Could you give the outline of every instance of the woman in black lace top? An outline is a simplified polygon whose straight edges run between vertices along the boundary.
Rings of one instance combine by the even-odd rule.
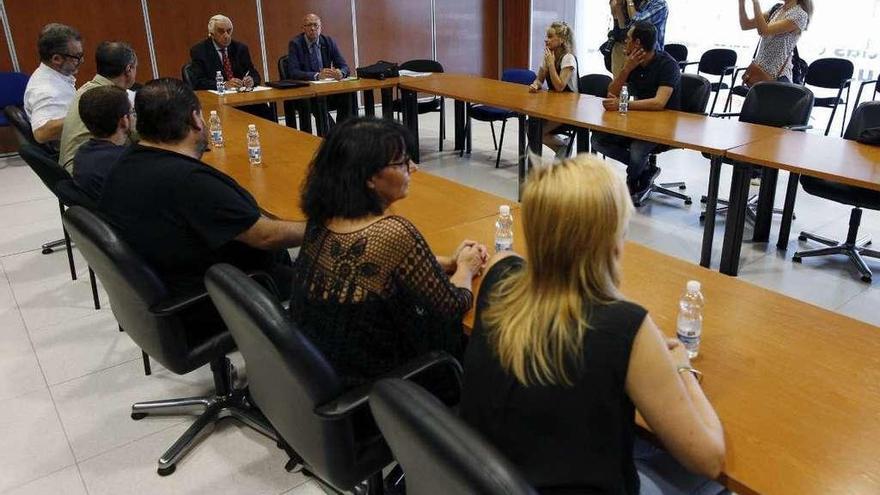
[[[408,152],[416,145],[409,132],[401,125],[389,119],[350,119],[334,127],[316,155],[303,188],[301,206],[308,218],[305,237],[295,264],[290,309],[291,317],[323,352],[347,386],[355,386],[431,350],[446,350],[459,358],[463,350],[462,316],[472,307],[471,282],[486,260],[486,247],[465,240],[451,258],[435,256],[417,229],[406,219],[385,213],[392,203],[406,196],[411,173],[418,169]]]

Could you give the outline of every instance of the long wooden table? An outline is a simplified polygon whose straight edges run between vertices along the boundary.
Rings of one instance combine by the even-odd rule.
[[[706,373],[704,388],[724,423],[728,452],[721,481],[736,492],[776,494],[880,493],[880,343],[874,327],[627,242],[624,253],[623,290],[627,296],[648,308],[655,321],[671,337],[674,329],[678,300],[687,280],[700,279],[707,299],[701,355],[694,363]],[[217,108],[223,120],[227,146],[204,155],[207,162],[228,173],[255,196],[264,211],[280,218],[301,220],[303,216],[297,205],[299,188],[309,161],[320,142],[316,137],[264,121],[219,103],[215,95],[201,94],[205,110]],[[426,237],[434,252],[450,253],[464,237],[492,245],[496,207],[506,200],[426,174],[414,174],[409,196],[394,211],[411,219]],[[265,164],[259,168],[248,165],[245,141],[246,123],[255,123],[261,133]],[[523,249],[521,222],[515,221],[515,249]],[[519,210],[514,204],[514,217],[519,218]]]
[[[706,302],[701,351],[694,364],[705,373],[703,387],[723,423],[728,453],[720,482],[739,494],[880,494],[880,340],[875,327],[652,250],[628,241],[623,254],[622,290],[627,297],[646,307],[659,327],[670,337],[674,336],[679,298],[688,280],[700,280]],[[425,235],[434,252],[449,253],[463,237],[490,244],[494,233],[494,218],[487,218]],[[515,226],[514,248],[522,252],[524,245],[518,210],[514,210]],[[469,327],[473,321],[472,312],[465,320]]]

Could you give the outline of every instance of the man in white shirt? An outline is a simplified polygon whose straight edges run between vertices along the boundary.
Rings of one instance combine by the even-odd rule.
[[[41,63],[31,76],[24,94],[24,109],[30,120],[35,139],[42,144],[60,140],[64,119],[70,105],[75,96],[75,75],[83,60],[83,51],[81,37],[78,31],[64,24],[52,23],[46,25],[41,31],[38,41],[38,47]]]

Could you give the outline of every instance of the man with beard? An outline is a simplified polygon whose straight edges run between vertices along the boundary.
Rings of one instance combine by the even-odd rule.
[[[128,244],[146,260],[164,282],[173,296],[183,296],[204,290],[203,277],[208,268],[218,262],[230,263],[246,271],[261,270],[271,275],[282,297],[286,297],[290,284],[289,258],[285,248],[298,246],[302,240],[305,224],[270,219],[262,215],[254,198],[230,177],[199,160],[207,144],[206,123],[203,118],[199,101],[193,91],[179,79],[164,78],[150,81],[139,90],[135,99],[137,127],[141,140],[124,152],[108,174],[98,208],[99,212]],[[217,313],[208,303],[204,317],[211,318]]]

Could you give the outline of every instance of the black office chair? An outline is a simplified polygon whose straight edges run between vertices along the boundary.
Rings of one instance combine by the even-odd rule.
[[[239,269],[227,264],[218,264],[209,269],[205,282],[210,296],[231,332],[246,362],[251,400],[257,405],[277,432],[279,444],[292,458],[286,467],[289,471],[302,464],[303,471],[334,491],[360,489],[366,479],[366,490],[357,493],[382,493],[382,468],[392,462],[391,453],[375,426],[367,407],[367,401],[372,382],[345,391],[337,374],[322,354],[299,330],[275,298],[257,283],[249,279]],[[410,378],[437,367],[449,367],[460,378],[460,366],[455,359],[441,351],[428,354],[389,373],[387,377]]]
[[[808,129],[808,124],[813,106],[814,98],[812,91],[802,85],[780,82],[760,82],[751,87],[747,95],[740,113],[720,114],[712,115],[718,117],[739,117],[740,122],[745,122],[801,131]],[[750,223],[754,223],[757,217],[756,207],[758,198],[756,194],[748,198],[748,205],[746,209],[747,219]],[[725,206],[717,208],[716,213],[724,213],[729,209]],[[717,204],[728,205],[728,201],[719,199]],[[734,164],[735,162],[725,158],[723,163]],[[783,212],[779,209],[774,209],[772,213],[779,214]],[[701,221],[705,220],[705,211],[700,216]],[[704,195],[701,200],[705,203],[707,199]],[[752,167],[757,170],[762,167]]]
[[[296,103],[295,101],[283,101],[283,105],[285,117],[285,126],[293,128],[298,128],[296,121],[298,111]],[[277,68],[280,80],[290,80],[288,63],[289,55],[282,55],[277,62]],[[304,117],[299,118],[311,118],[307,115]]]
[[[234,388],[235,371],[226,355],[236,349],[230,333],[220,325],[215,329],[195,328],[187,323],[187,316],[212,304],[206,292],[173,299],[164,284],[146,262],[97,215],[80,206],[71,206],[63,217],[64,225],[88,262],[100,278],[107,291],[112,311],[120,326],[142,350],[173,373],[183,375],[210,363],[215,385],[215,392],[208,396],[143,402],[132,405],[131,419],[139,420],[151,414],[170,414],[191,413],[199,408],[203,411],[186,431],[158,460],[158,475],[172,474],[182,457],[222,418],[232,417],[274,440],[275,436],[271,428],[249,402],[245,391]]]
[[[853,106],[854,110],[853,111],[854,114],[860,103],[862,94],[865,87],[874,84],[874,88],[871,92],[870,101],[874,101],[876,98],[878,92],[880,92],[880,79],[874,79],[872,80],[865,80],[860,82],[859,89],[855,100]]]
[[[45,151],[45,153],[57,160],[58,152],[52,145],[37,142],[34,136],[30,121],[22,107],[14,105],[7,105],[3,110],[6,119],[13,128],[19,144],[23,144],[28,143]]]
[[[66,207],[79,205],[94,211],[97,203],[86,194],[79,189],[68,172],[53,159],[45,153],[43,149],[26,142],[19,149],[20,156],[24,160],[59,201],[59,209],[62,217]],[[77,276],[74,262],[71,242],[67,231],[63,228],[64,237],[61,241],[66,247],[72,280],[76,280]],[[94,272],[89,268],[90,281],[95,309],[100,309],[100,305]],[[43,254],[47,253],[45,244]],[[52,253],[51,248],[47,252]]]
[[[443,151],[443,142],[446,138],[445,111],[445,98],[441,96],[430,96],[432,97],[420,99],[417,104],[418,112],[419,115],[427,113],[436,112],[440,112],[440,128],[439,151]],[[417,72],[444,73],[443,65],[434,60],[426,59],[417,59],[404,62],[398,66],[400,70],[408,70]],[[399,98],[392,100],[392,110],[399,115],[403,112],[403,101]]]
[[[674,58],[678,62],[681,69],[683,70],[689,62],[687,61],[688,55],[688,49],[685,45],[679,44],[665,44],[664,51]]]
[[[812,87],[837,90],[836,96],[830,97],[816,97],[814,106],[832,109],[825,132],[825,136],[829,134],[837,108],[840,104],[844,104],[844,110],[841,125],[841,136],[843,136],[848,107],[852,78],[854,71],[854,65],[850,60],[839,58],[821,58],[809,64],[804,83],[806,87]],[[841,97],[845,88],[847,93],[845,100]]]
[[[711,92],[711,86],[709,81],[700,75],[683,73],[681,77],[681,106],[680,111],[698,114],[704,114]],[[661,194],[683,200],[685,205],[692,205],[692,198],[672,189],[685,190],[687,185],[683,182],[673,182],[669,183],[652,184],[644,197],[634,199],[634,206],[640,206],[655,193]],[[669,146],[661,145],[649,156],[649,167],[656,167],[657,155],[671,149]]]
[[[500,164],[500,159],[506,127],[506,123],[509,118],[515,118],[520,115],[515,112],[502,108],[478,104],[469,107],[468,116],[468,120],[465,131],[466,135],[470,133],[471,119],[489,123],[493,139],[493,143],[497,151],[495,168],[499,168]],[[527,85],[533,83],[537,75],[532,71],[528,69],[513,68],[511,69],[505,69],[502,73],[501,81]],[[498,121],[502,121],[502,126],[500,136],[500,140],[496,140],[496,135],[493,123]],[[460,156],[463,156],[464,148],[460,152]]]
[[[796,252],[791,259],[795,262],[801,262],[802,258],[842,254],[846,255],[861,275],[861,280],[870,283],[872,279],[872,272],[862,257],[880,258],[880,252],[866,248],[872,243],[869,235],[859,239],[858,234],[863,208],[880,210],[880,192],[873,190],[837,183],[819,178],[802,175],[799,182],[807,193],[840,203],[853,206],[851,212],[846,240],[841,242],[812,233],[802,231],[799,236],[800,241],[813,240],[827,247]],[[845,139],[855,140],[867,128],[880,127],[880,102],[871,101],[863,103],[856,108],[844,135]]]
[[[181,68],[181,78],[190,88],[194,90],[195,86],[192,75],[192,63],[187,61]]]
[[[703,53],[699,62],[688,62],[681,64],[683,71],[687,66],[697,64],[697,74],[706,74],[718,76],[718,82],[711,83],[711,90],[715,95],[709,112],[713,114],[720,91],[728,89],[728,85],[724,81],[725,77],[733,74],[736,68],[737,54],[734,50],[728,49],[717,48],[711,49]]]
[[[579,78],[578,85],[579,93],[604,98],[607,96],[609,86],[612,81],[611,77],[605,74],[589,74]],[[573,149],[578,128],[570,125],[562,125],[557,130],[562,134],[568,137],[568,142],[566,156],[570,156]],[[587,144],[587,150],[590,151],[590,131],[586,130],[584,134]]]
[[[504,456],[427,391],[415,384],[398,379],[386,379],[378,382],[373,388],[369,401],[377,424],[405,473],[406,493],[410,495],[463,494],[537,495],[535,491]]]

